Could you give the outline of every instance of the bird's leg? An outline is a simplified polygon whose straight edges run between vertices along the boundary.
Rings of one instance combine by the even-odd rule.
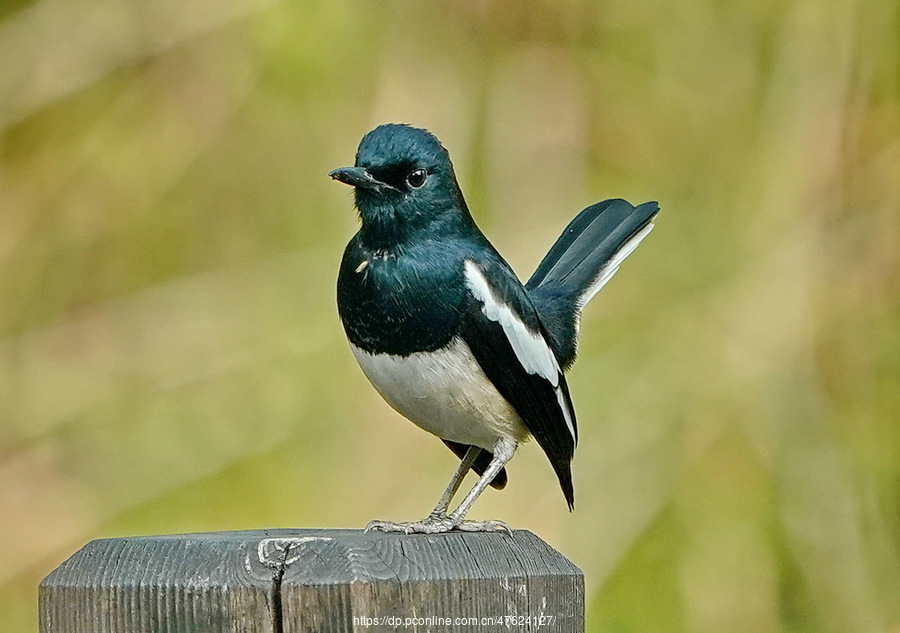
[[[434,519],[446,517],[447,509],[449,505],[479,453],[481,449],[475,446],[470,446],[460,463],[458,468],[439,501],[429,517]]]
[[[424,519],[418,522],[395,522],[375,520],[370,522],[365,529],[366,533],[373,529],[386,532],[390,531],[419,532],[425,531],[424,525],[437,525],[447,522],[447,509],[452,499],[478,455],[481,449],[475,446],[470,446],[460,463],[445,491],[432,512]],[[451,528],[445,528],[431,531],[447,531]]]
[[[510,531],[508,526],[503,521],[464,521],[464,517],[480,495],[493,480],[496,475],[501,471],[514,455],[518,445],[513,439],[501,438],[494,444],[493,458],[484,473],[472,489],[454,511],[447,517],[453,528],[465,531],[494,531],[501,530]]]
[[[467,512],[478,497],[512,458],[517,448],[517,443],[512,439],[502,438],[494,444],[493,458],[488,467],[475,485],[455,510],[449,515],[434,514],[443,506],[444,513],[450,500],[457,490],[467,470],[461,467],[470,459],[474,461],[478,449],[468,451],[447,490],[433,513],[421,521],[410,523],[398,523],[386,521],[372,521],[366,526],[366,531],[373,530],[388,532],[427,533],[440,533],[458,529],[464,531],[509,531],[508,525],[500,521],[489,521],[479,522],[463,520]]]

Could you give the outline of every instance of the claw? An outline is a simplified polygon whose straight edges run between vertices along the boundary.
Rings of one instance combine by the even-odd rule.
[[[407,534],[431,534],[442,533],[451,531],[455,527],[453,521],[446,516],[434,517],[430,516],[420,521],[412,522],[371,521],[366,527],[365,532],[375,530],[385,532],[401,532]]]
[[[378,520],[371,520],[366,526],[363,533],[368,533],[374,530],[375,531],[389,532],[404,531],[404,526],[407,524]]]
[[[500,531],[512,536],[512,531],[505,522],[497,520],[489,520],[485,521],[463,521],[454,528],[459,531],[476,532],[481,532]]]
[[[427,517],[417,522],[396,522],[376,520],[370,521],[363,532],[368,533],[373,530],[384,532],[402,532],[406,534],[434,534],[450,532],[454,530],[469,532],[505,532],[512,536],[511,528],[504,522],[495,520],[481,521],[460,521],[448,515],[433,513]]]

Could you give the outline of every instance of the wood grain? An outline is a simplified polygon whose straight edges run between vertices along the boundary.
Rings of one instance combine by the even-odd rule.
[[[283,529],[92,540],[52,573],[41,583],[39,604],[41,633],[265,632],[276,633],[371,631],[489,631],[494,630],[580,632],[584,631],[584,591],[581,571],[531,532],[495,533],[455,533],[435,535],[365,534],[358,530]]]

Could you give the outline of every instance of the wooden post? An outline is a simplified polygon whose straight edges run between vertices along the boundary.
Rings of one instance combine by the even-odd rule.
[[[366,534],[358,530],[283,529],[92,540],[42,581],[39,594],[40,633],[215,633],[219,632],[274,633],[374,631],[498,631],[584,632],[584,577],[578,568],[531,532],[495,533],[453,533],[436,535]]]

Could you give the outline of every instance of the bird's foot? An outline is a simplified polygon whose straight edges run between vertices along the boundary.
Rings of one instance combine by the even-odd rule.
[[[507,524],[501,521],[463,521],[446,514],[432,513],[427,517],[417,522],[396,522],[375,520],[370,522],[365,529],[366,533],[373,530],[385,532],[402,532],[408,534],[433,534],[450,532],[454,530],[472,532],[481,532],[504,531],[511,535],[511,531]]]
[[[500,531],[505,532],[511,536],[513,532],[505,522],[497,520],[488,520],[484,521],[463,521],[454,528],[459,531],[476,532],[495,532]]]
[[[455,526],[453,520],[447,514],[437,513],[434,512],[427,517],[419,521],[411,522],[396,522],[376,520],[369,522],[365,529],[365,533],[373,530],[385,532],[402,532],[408,534],[416,533],[429,534],[448,532],[452,530]]]

